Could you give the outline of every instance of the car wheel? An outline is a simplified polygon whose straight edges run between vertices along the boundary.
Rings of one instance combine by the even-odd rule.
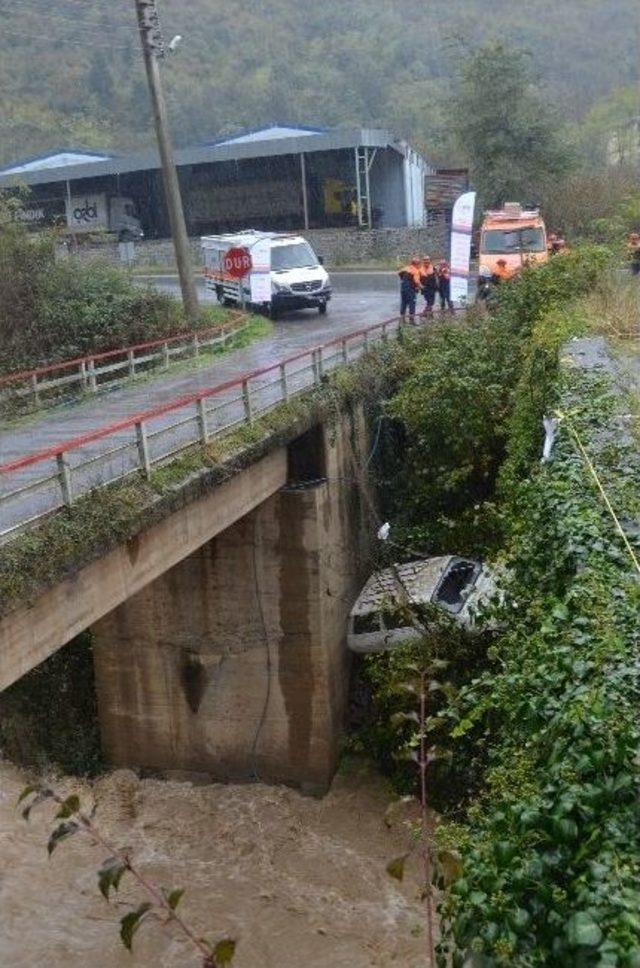
[[[328,312],[327,311],[328,308],[326,303],[323,303],[318,306],[318,311],[320,315],[324,315]]]

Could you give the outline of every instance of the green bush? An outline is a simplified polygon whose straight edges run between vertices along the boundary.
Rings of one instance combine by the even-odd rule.
[[[397,455],[384,469],[387,490],[391,495],[391,512],[411,544],[435,552],[479,553],[500,542],[500,527],[494,501],[495,487],[513,429],[514,402],[532,391],[535,395],[534,410],[542,407],[540,375],[543,365],[555,374],[558,341],[570,328],[550,334],[545,344],[537,341],[535,351],[531,349],[531,335],[535,325],[557,307],[567,305],[579,295],[592,290],[611,261],[609,250],[586,246],[566,256],[557,257],[544,267],[525,270],[520,278],[498,290],[495,312],[490,317],[472,314],[465,322],[436,325],[426,350],[414,359],[412,372],[388,405],[388,413],[401,426],[405,454],[395,444],[389,449]],[[536,413],[531,434],[536,447],[541,442],[541,424]]]
[[[505,634],[490,651],[490,667],[475,681],[463,688],[444,714],[450,720],[455,756],[465,758],[469,735],[481,736],[489,762],[484,794],[469,814],[469,831],[461,848],[463,872],[442,905],[444,935],[442,965],[448,950],[456,967],[475,951],[485,965],[564,966],[637,966],[640,962],[640,867],[638,802],[638,667],[640,588],[630,560],[567,432],[561,436],[554,463],[542,467],[513,491],[505,513],[509,534],[507,566],[512,576],[506,602]],[[579,412],[573,418],[584,442],[598,450],[598,463],[618,511],[638,520],[640,463],[634,446],[602,446],[598,428],[609,422],[619,405],[601,382],[578,373],[562,393],[563,408]]]
[[[4,224],[0,226],[0,372],[8,372],[162,337],[187,328],[178,303],[166,295],[134,285],[126,274],[117,268],[95,262],[84,264],[71,258],[56,260],[52,236],[27,234],[22,228]]]
[[[404,461],[389,476],[407,543],[446,552],[499,550],[505,576],[505,602],[495,606],[503,630],[484,655],[470,654],[452,639],[452,682],[461,687],[437,702],[429,725],[434,741],[452,752],[451,765],[430,767],[428,789],[446,815],[438,836],[449,848],[457,843],[463,874],[442,895],[439,963],[443,966],[640,966],[640,828],[637,802],[639,586],[631,561],[564,425],[553,464],[541,466],[542,415],[556,408],[568,413],[595,458],[616,508],[631,521],[640,519],[640,461],[634,446],[611,440],[604,432],[630,404],[614,395],[605,380],[559,367],[559,350],[567,339],[588,329],[587,316],[575,298],[594,289],[610,265],[610,252],[586,247],[500,289],[494,316],[438,328],[388,408],[406,436]],[[409,708],[394,688],[406,660],[401,655],[367,660],[375,711],[370,748],[385,762],[400,790],[407,790],[407,774],[397,767],[398,731],[391,728],[394,713]]]

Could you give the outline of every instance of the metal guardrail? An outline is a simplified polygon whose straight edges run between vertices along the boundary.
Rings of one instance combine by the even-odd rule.
[[[43,395],[75,384],[83,392],[95,392],[103,386],[113,384],[151,370],[159,363],[163,369],[168,369],[175,356],[190,355],[195,358],[204,350],[224,343],[246,327],[245,317],[240,315],[237,321],[210,329],[186,333],[50,364],[30,370],[13,373],[0,377],[0,402],[18,399],[31,398],[36,408],[43,404]],[[51,376],[58,373],[65,374],[60,376]]]
[[[197,392],[37,452],[0,465],[0,544],[62,508],[71,507],[78,498],[94,489],[139,473],[148,478],[154,468],[167,462],[195,444],[205,444],[243,424],[251,424],[257,416],[320,383],[325,374],[357,359],[373,343],[385,340],[402,330],[401,321],[395,317],[293,355],[276,363],[205,390]]]

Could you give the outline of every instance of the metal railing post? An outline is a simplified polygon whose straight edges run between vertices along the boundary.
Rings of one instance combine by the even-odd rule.
[[[169,347],[167,342],[163,342],[163,365],[165,369],[169,369],[170,360],[169,351]]]
[[[381,328],[381,338],[383,342],[386,342],[388,338],[387,326],[387,322],[383,322]]]
[[[129,376],[133,377],[135,374],[135,359],[133,350],[129,350],[127,354],[128,370]]]
[[[284,402],[288,401],[289,397],[286,370],[286,363],[281,363],[279,368],[280,372],[280,379],[281,395]]]
[[[97,380],[95,370],[95,363],[93,359],[88,360],[88,371],[89,389],[93,392],[97,392]]]
[[[349,360],[348,346],[348,342],[346,338],[343,338],[341,342],[342,358],[344,364],[347,364]]]
[[[82,360],[80,364],[80,377],[82,389],[85,390],[87,389],[87,374],[86,361]]]
[[[324,371],[323,366],[323,358],[322,347],[318,347],[317,351],[317,365],[318,381],[319,383],[322,379]]]
[[[317,354],[317,350],[313,349],[311,352],[312,368],[312,383],[316,385],[319,381],[318,370]]]
[[[206,444],[209,438],[207,422],[207,413],[204,399],[200,398],[197,402],[198,422],[201,443]]]
[[[242,392],[244,407],[245,418],[247,422],[251,424],[253,420],[252,404],[248,379],[244,379],[242,382]]]
[[[62,495],[63,503],[66,507],[71,507],[73,503],[73,498],[71,469],[67,459],[64,453],[60,453],[56,456],[58,471],[58,476]]]
[[[194,357],[197,357],[199,353],[199,341],[197,333],[194,333],[192,340],[192,342]]]
[[[135,424],[137,445],[140,464],[145,477],[149,478],[151,470],[151,466],[150,462],[148,444],[144,422],[140,421]]]
[[[38,383],[37,374],[33,373],[31,377],[31,383],[32,391],[34,395],[35,405],[38,406],[40,405],[40,396]]]

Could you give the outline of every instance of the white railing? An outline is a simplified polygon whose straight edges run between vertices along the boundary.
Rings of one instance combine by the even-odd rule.
[[[166,370],[176,359],[197,358],[200,353],[224,344],[246,327],[246,316],[238,314],[238,318],[210,330],[195,331],[51,364],[30,370],[21,371],[0,377],[0,405],[26,401],[34,407],[42,407],[48,398],[59,399],[60,391],[70,388],[79,392],[97,392],[101,387],[118,383],[159,367]]]
[[[402,332],[400,320],[393,318],[304,351],[261,369],[112,424],[30,455],[0,465],[0,544],[61,508],[71,507],[78,498],[96,488],[141,473],[148,478],[153,470],[198,443],[205,444],[243,424],[251,424],[256,417],[321,382],[325,374],[358,358],[370,345]]]

